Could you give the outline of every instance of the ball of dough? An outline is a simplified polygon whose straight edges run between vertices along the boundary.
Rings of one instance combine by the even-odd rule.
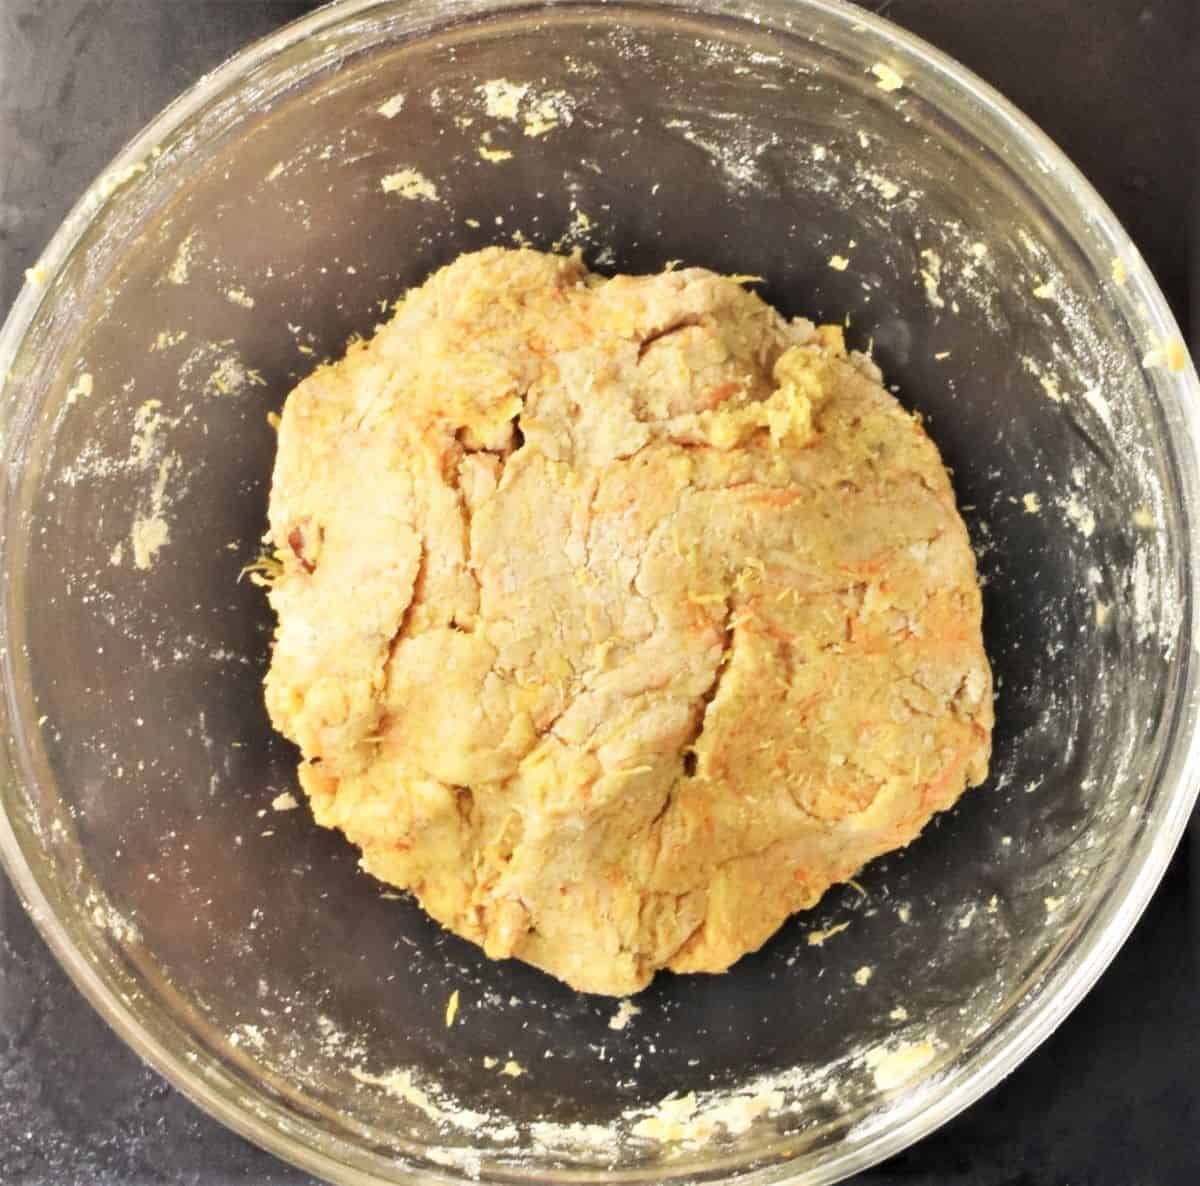
[[[265,695],[273,723],[303,751],[299,775],[318,824],[343,830],[375,877],[413,892],[435,920],[497,957],[518,957],[589,993],[624,994],[643,988],[658,970],[720,972],[873,858],[910,842],[929,819],[986,776],[992,723],[991,674],[981,641],[981,604],[972,551],[941,458],[919,423],[885,391],[870,359],[846,352],[839,329],[783,318],[735,280],[697,269],[603,279],[572,258],[491,248],[460,258],[404,297],[388,325],[297,385],[282,411],[269,521],[281,568],[269,593],[279,621]]]

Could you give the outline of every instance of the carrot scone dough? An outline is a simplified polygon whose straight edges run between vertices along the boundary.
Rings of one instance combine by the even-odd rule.
[[[839,329],[786,320],[735,281],[700,269],[602,279],[572,258],[494,248],[460,258],[403,299],[390,323],[294,389],[283,413],[269,513],[280,569],[269,594],[279,621],[265,695],[274,724],[301,747],[300,777],[318,823],[345,832],[374,876],[415,893],[431,916],[497,958],[517,956],[584,991],[622,995],[644,987],[658,970],[720,972],[874,857],[910,842],[932,816],[986,776],[993,714],[973,554],[935,445],[883,387],[870,359],[845,351]]]

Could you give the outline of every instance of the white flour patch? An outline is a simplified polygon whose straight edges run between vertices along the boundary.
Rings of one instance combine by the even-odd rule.
[[[778,142],[773,135],[759,141],[752,137],[742,128],[738,126],[698,131],[690,120],[673,119],[666,122],[664,127],[677,131],[684,139],[703,150],[735,186],[742,188],[754,186],[759,182],[759,160],[766,151]]]
[[[869,183],[886,201],[891,201],[897,198],[901,191],[901,187],[895,182],[880,173],[873,171],[867,171],[862,174],[863,179]]]
[[[236,1047],[245,1047],[259,1052],[264,1048],[265,1040],[262,1029],[256,1025],[244,1023],[230,1032],[229,1038],[230,1044]]]
[[[889,1091],[901,1086],[913,1078],[936,1057],[936,1048],[932,1041],[927,1039],[919,1042],[904,1042],[876,1047],[865,1054],[866,1065],[872,1070],[876,1087],[881,1091]]]
[[[1112,411],[1111,407],[1102,394],[1098,386],[1090,386],[1083,393],[1082,398],[1095,412],[1105,426],[1111,436],[1114,432],[1114,427]]]
[[[192,263],[196,232],[192,231],[182,241],[177,249],[174,259],[167,273],[167,279],[172,285],[182,286],[189,282]]]
[[[95,889],[89,889],[83,901],[94,924],[120,942],[126,944],[140,942],[142,937],[139,928],[128,918],[113,907],[105,894]]]
[[[188,338],[189,334],[187,330],[159,330],[149,348],[151,353],[169,350],[181,344]]]
[[[1154,632],[1155,626],[1153,613],[1154,599],[1154,582],[1151,575],[1149,559],[1146,547],[1139,547],[1135,554],[1131,576],[1131,597],[1133,616],[1139,639],[1145,642]]]
[[[170,538],[170,528],[166,518],[169,502],[167,488],[172,473],[182,465],[178,456],[166,453],[162,434],[164,428],[178,423],[163,416],[161,401],[151,399],[143,402],[135,412],[133,432],[130,439],[128,460],[123,468],[153,472],[154,478],[147,497],[143,499],[131,525],[128,540],[135,567],[143,571],[149,570]],[[119,541],[110,556],[110,563],[119,564],[123,553]]]
[[[541,1121],[530,1124],[530,1133],[535,1144],[544,1148],[563,1148],[600,1153],[612,1152],[614,1135],[611,1128],[602,1125],[578,1123],[572,1124],[559,1124]]]
[[[350,1073],[359,1083],[380,1088],[389,1095],[406,1103],[419,1111],[442,1130],[456,1130],[469,1133],[484,1130],[490,1139],[498,1143],[515,1141],[518,1135],[517,1129],[511,1124],[497,1124],[496,1117],[460,1105],[432,1086],[423,1086],[411,1070],[398,1068],[380,1075],[369,1073],[358,1067],[351,1067]]]
[[[173,459],[169,457],[160,461],[157,478],[151,490],[148,508],[134,519],[130,533],[130,542],[135,565],[140,570],[147,570],[152,567],[160,550],[169,542],[170,530],[164,515],[166,485],[171,471]]]
[[[571,203],[572,219],[562,236],[557,239],[552,246],[555,251],[560,252],[572,247],[585,245],[588,241],[594,225],[592,218],[572,201]]]
[[[1071,495],[1066,502],[1065,507],[1066,516],[1076,528],[1085,538],[1089,538],[1094,534],[1096,527],[1096,520],[1093,511],[1080,501],[1077,496]]]

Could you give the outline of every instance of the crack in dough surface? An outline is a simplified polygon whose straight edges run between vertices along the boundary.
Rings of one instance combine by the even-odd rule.
[[[496,957],[522,958],[584,991],[627,996],[661,970],[720,972],[873,858],[910,842],[928,820],[987,775],[993,702],[973,555],[940,456],[920,425],[885,390],[871,360],[845,350],[839,329],[785,319],[734,280],[699,269],[603,279],[573,258],[494,248],[460,258],[404,297],[390,323],[295,388],[282,414],[270,507],[271,536],[281,566],[269,593],[279,621],[265,695],[274,724],[302,748],[300,779],[319,824],[344,831],[376,878],[412,891],[432,917]]]

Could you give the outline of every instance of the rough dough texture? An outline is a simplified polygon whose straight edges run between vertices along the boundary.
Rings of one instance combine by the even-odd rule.
[[[274,724],[302,748],[301,780],[319,824],[344,831],[376,878],[413,891],[434,919],[498,957],[517,956],[584,991],[622,995],[644,987],[658,970],[720,972],[874,857],[912,841],[930,817],[986,776],[993,712],[973,555],[936,447],[886,391],[871,360],[845,351],[839,329],[785,320],[736,281],[698,269],[604,280],[574,258],[494,249],[462,257],[403,298],[391,323],[295,388],[283,411],[269,514],[280,566],[269,595],[279,621],[265,695]]]

